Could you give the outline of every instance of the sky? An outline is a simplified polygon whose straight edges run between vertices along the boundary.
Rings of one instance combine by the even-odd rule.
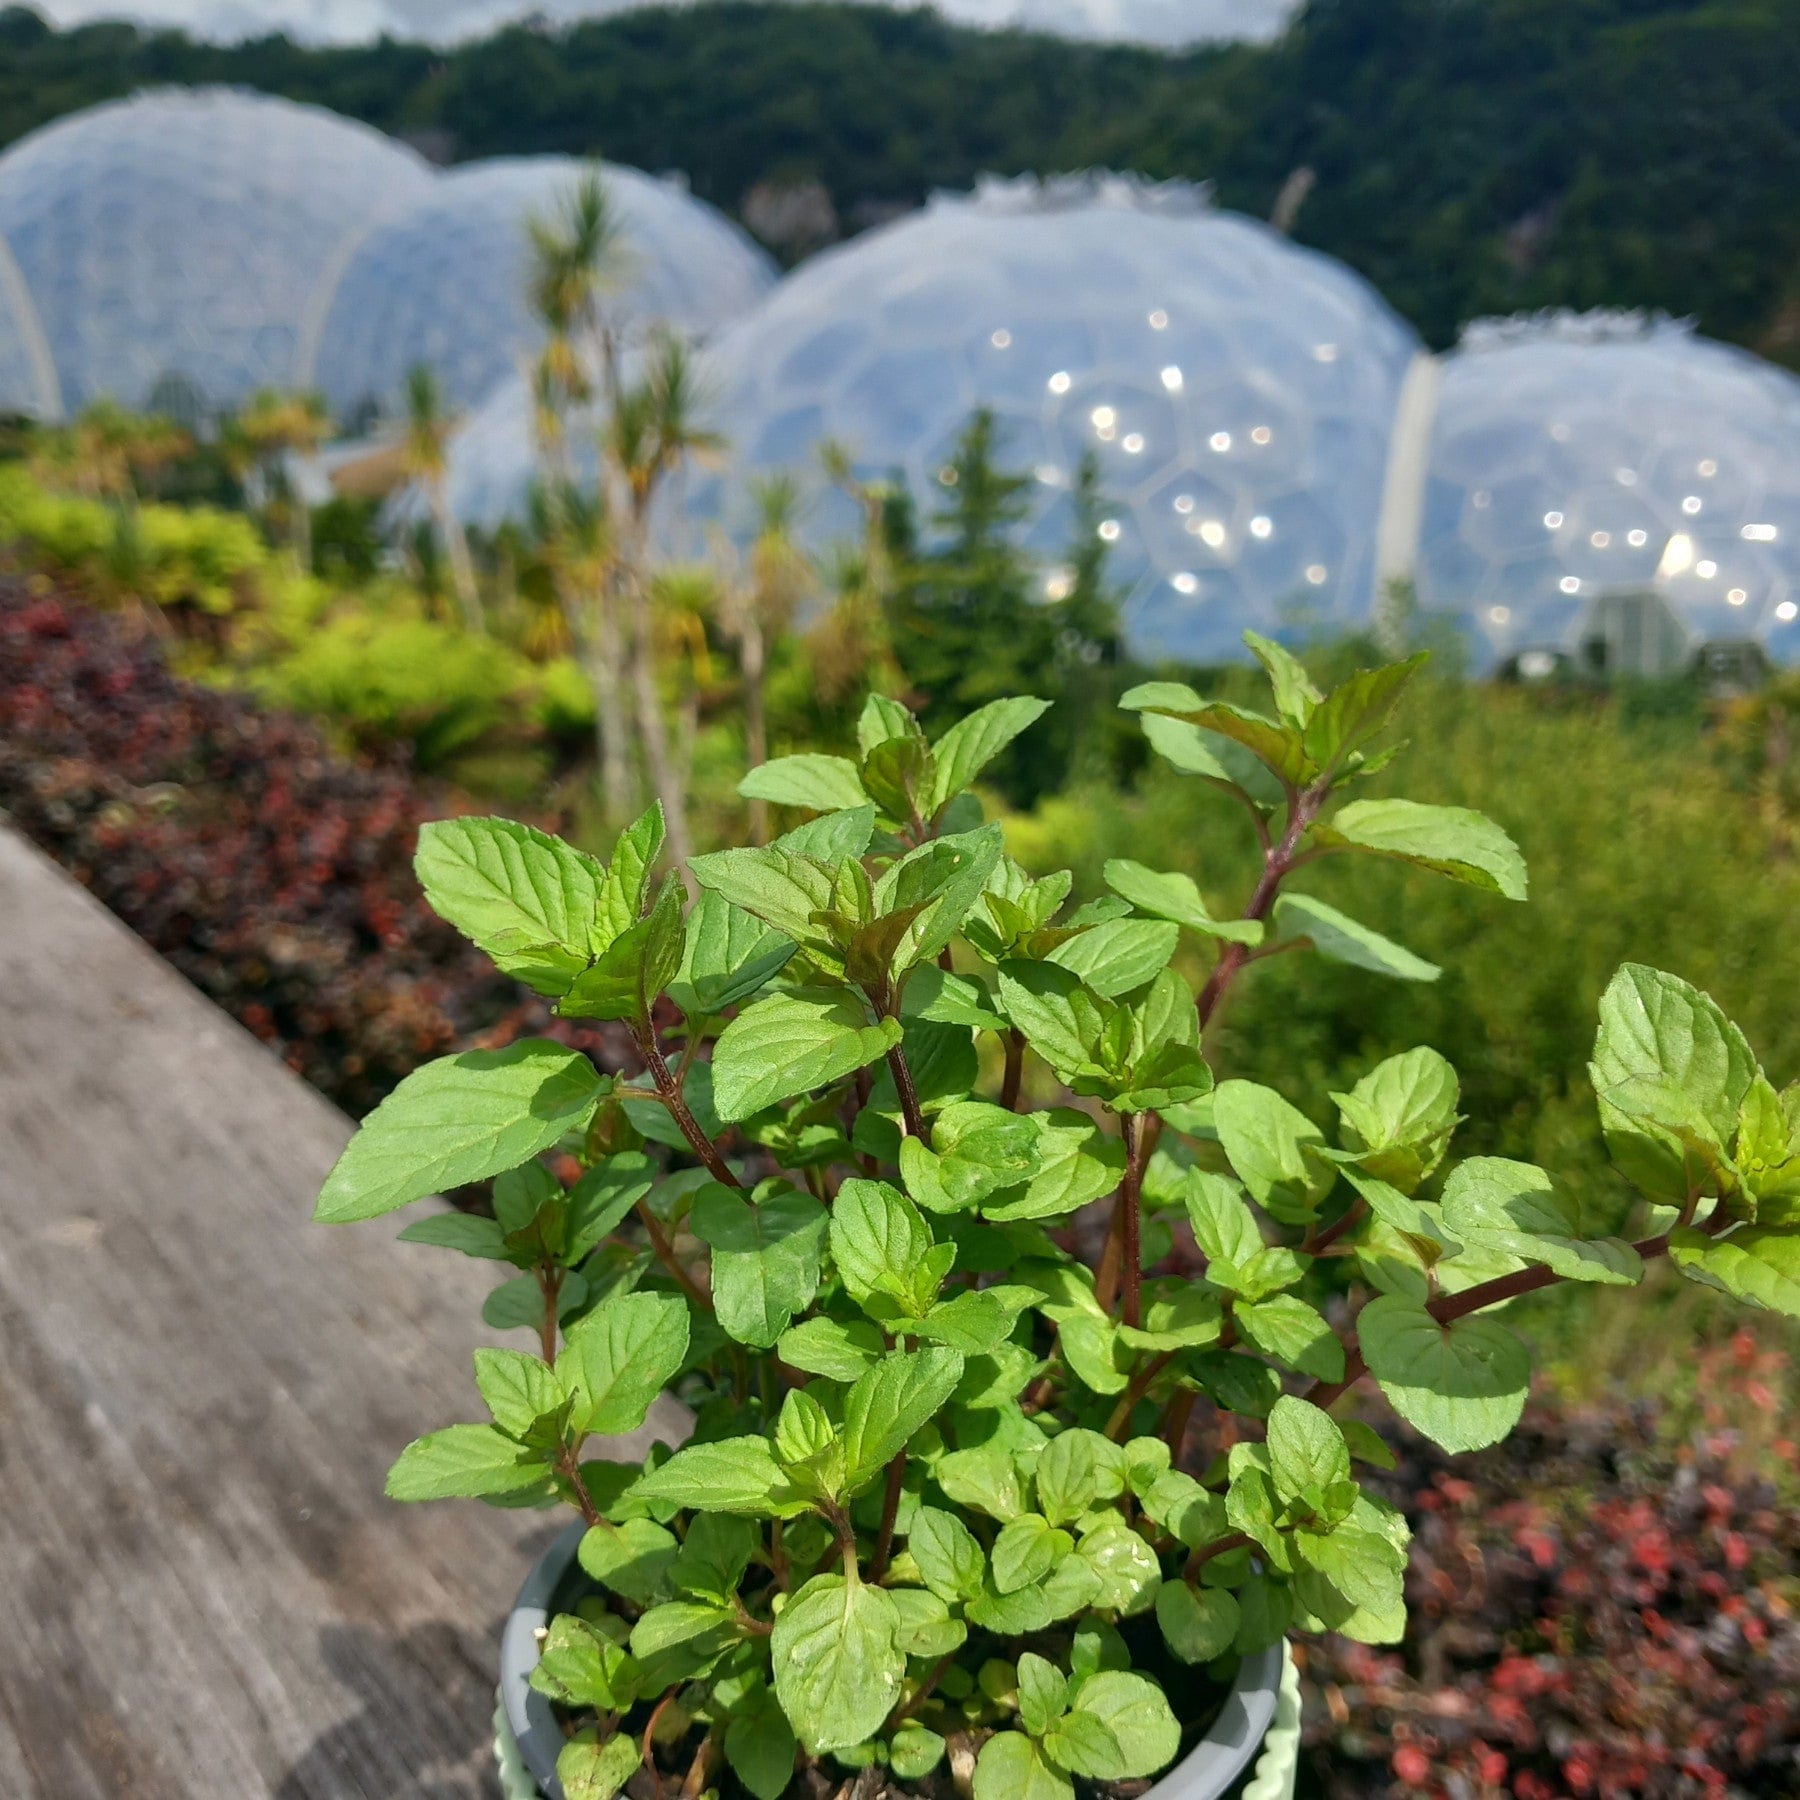
[[[155,24],[178,25],[198,35],[231,38],[279,29],[311,41],[363,41],[385,30],[400,37],[448,40],[480,33],[505,20],[534,12],[560,21],[624,10],[633,0],[35,0],[40,11],[61,24],[124,16]],[[1294,7],[1295,0],[936,0],[940,11],[958,20],[987,25],[1020,23],[1079,36],[1167,44],[1231,37],[1267,38]]]

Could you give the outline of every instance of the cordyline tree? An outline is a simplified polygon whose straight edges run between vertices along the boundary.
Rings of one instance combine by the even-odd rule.
[[[1074,1782],[1142,1779],[1167,1766],[1209,1713],[1233,1660],[1304,1628],[1385,1644],[1401,1638],[1407,1525],[1356,1478],[1389,1453],[1340,1403],[1365,1375],[1414,1427],[1453,1452],[1494,1444],[1519,1420],[1531,1375],[1527,1345],[1493,1309],[1552,1282],[1631,1286],[1653,1258],[1753,1303],[1800,1314],[1800,1092],[1778,1092],[1715,1004],[1673,976],[1627,965],[1603,996],[1592,1066],[1603,1132],[1644,1216],[1631,1240],[1540,1168],[1486,1155],[1454,1161],[1458,1077],[1429,1047],[1386,1059],[1342,1095],[1329,1130],[1264,1085],[1212,1075],[1203,1031],[1260,958],[1300,949],[1415,982],[1435,968],[1293,884],[1321,856],[1378,856],[1520,901],[1527,876],[1512,841],[1478,813],[1358,792],[1393,753],[1375,748],[1418,662],[1360,672],[1325,694],[1279,646],[1251,637],[1273,691],[1264,714],[1158,682],[1125,697],[1170,766],[1229,795],[1262,848],[1262,874],[1238,915],[1217,918],[1192,880],[1129,861],[1106,866],[1110,895],[1069,910],[1069,875],[1030,876],[1009,859],[970,786],[1044,711],[1022,697],[984,706],[933,741],[892,701],[867,703],[856,757],[789,756],[753,772],[748,791],[814,816],[774,842],[695,858],[699,900],[654,874],[663,834],[654,809],[624,834],[609,865],[504,819],[463,819],[426,828],[417,867],[430,904],[567,1017],[624,1021],[642,1068],[621,1078],[544,1039],[445,1058],[416,1072],[364,1123],[320,1196],[321,1220],[369,1219],[451,1186],[493,1179],[493,1217],[436,1212],[402,1234],[512,1268],[484,1315],[532,1346],[476,1352],[476,1381],[492,1418],[433,1432],[406,1448],[388,1478],[392,1495],[574,1508],[590,1596],[552,1622],[533,1683],[562,1709],[564,1790],[605,1800],[650,1756],[698,1792],[720,1774],[771,1800],[813,1759],[919,1782],[945,1758],[980,1800],[1070,1800]],[[690,1442],[623,1461],[605,1436],[639,1428],[663,1391],[693,1407]],[[1192,1235],[1202,1275],[1163,1272],[1173,1232]],[[1075,1249],[1085,1208],[1107,1221],[1098,1269]],[[1352,1300],[1336,1330],[1317,1301],[1347,1285]],[[1197,993],[1175,963],[1211,953]]]

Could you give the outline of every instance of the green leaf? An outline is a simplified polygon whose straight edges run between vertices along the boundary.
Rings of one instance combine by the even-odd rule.
[[[870,851],[878,809],[871,803],[866,805],[820,816],[782,835],[769,847],[791,855],[807,857],[829,868],[836,868],[847,859],[859,859]]]
[[[1211,1265],[1222,1265],[1220,1275],[1212,1275],[1209,1266],[1209,1279],[1220,1280],[1226,1271],[1238,1269],[1263,1252],[1265,1245],[1254,1215],[1234,1182],[1225,1177],[1194,1168],[1183,1177],[1182,1197],[1196,1243]]]
[[[1001,1637],[1016,1639],[1041,1631],[1090,1607],[1099,1595],[1099,1580],[1091,1566],[1078,1554],[1063,1555],[1046,1580],[1002,1595],[989,1578],[980,1597],[970,1600],[965,1609],[970,1622]]]
[[[990,1355],[1009,1339],[1019,1315],[1039,1298],[1035,1290],[1021,1287],[995,1287],[984,1290],[963,1292],[933,1306],[923,1317],[911,1322],[908,1328],[917,1335],[969,1356]]]
[[[1341,1380],[1345,1369],[1342,1346],[1321,1314],[1309,1304],[1292,1294],[1277,1294],[1261,1301],[1239,1303],[1232,1312],[1244,1340],[1287,1366],[1325,1381]]]
[[[1053,948],[1047,960],[1076,974],[1096,993],[1111,999],[1142,986],[1168,965],[1175,953],[1179,934],[1177,925],[1157,920],[1117,919],[1094,925]]]
[[[342,1223],[375,1217],[435,1192],[489,1178],[526,1162],[585,1124],[602,1090],[601,1078],[586,1056],[544,1039],[526,1039],[498,1051],[470,1051],[432,1061],[408,1076],[365,1120],[326,1179],[313,1214],[317,1222]]]
[[[632,1211],[654,1186],[660,1172],[656,1164],[645,1153],[633,1151],[609,1156],[584,1173],[568,1194],[563,1260],[571,1263],[581,1260]]]
[[[1470,810],[1390,798],[1356,801],[1341,809],[1328,824],[1314,828],[1314,840],[1322,846],[1361,849],[1423,867],[1519,902],[1527,896],[1527,873],[1522,856],[1508,834],[1484,815]]]
[[[1157,1556],[1140,1533],[1116,1516],[1087,1532],[1080,1541],[1078,1553],[1094,1571],[1099,1584],[1095,1605],[1128,1617],[1149,1609],[1162,1579]]]
[[[841,989],[805,988],[767,997],[746,1008],[724,1029],[715,1046],[713,1061],[714,1100],[722,1120],[739,1121],[779,1101],[830,1084],[879,1059],[902,1040],[900,1023],[888,1017],[871,1024],[859,997]]]
[[[1350,1453],[1337,1423],[1320,1408],[1296,1397],[1282,1396],[1270,1411],[1267,1426],[1267,1447],[1270,1474],[1276,1492],[1283,1500],[1295,1500],[1312,1491],[1351,1481]]]
[[[857,1744],[875,1735],[898,1699],[906,1663],[897,1643],[900,1621],[894,1602],[884,1590],[830,1575],[813,1578],[791,1601],[776,1620],[770,1645],[777,1695],[801,1742],[812,1755]]]
[[[690,1325],[687,1304],[679,1295],[651,1292],[614,1294],[570,1327],[556,1363],[557,1378],[566,1383],[576,1402],[571,1424],[576,1433],[620,1434],[641,1426],[652,1402],[683,1365],[688,1351]]]
[[[933,1235],[918,1211],[904,1196],[886,1183],[853,1177],[842,1184],[832,1209],[829,1231],[830,1247],[840,1277],[852,1298],[867,1310],[883,1299],[889,1304],[873,1306],[878,1317],[918,1317],[930,1310],[949,1260],[934,1257]]]
[[[917,1587],[894,1587],[889,1590],[901,1620],[897,1643],[903,1655],[935,1660],[951,1653],[967,1640],[967,1626],[962,1620],[951,1618],[946,1603],[934,1594]]]
[[[890,867],[874,886],[877,914],[901,911],[927,901],[932,903],[908,925],[892,960],[895,975],[935,958],[953,939],[976,904],[1004,848],[1000,825],[994,822],[973,831],[941,837],[919,846]]]
[[[605,940],[598,921],[604,870],[594,859],[541,831],[500,818],[462,818],[428,823],[421,828],[414,865],[427,901],[435,912],[481,948],[499,968],[544,995],[561,995]]]
[[[935,1769],[945,1753],[946,1740],[937,1733],[910,1720],[894,1731],[890,1747],[890,1765],[895,1775],[904,1781],[915,1782],[921,1780]]]
[[[979,1752],[973,1778],[973,1800],[1074,1800],[1074,1787],[1069,1778],[1046,1761],[1038,1746],[1028,1737],[1017,1731],[1002,1731],[988,1738]]]
[[[779,1800],[793,1777],[797,1739],[776,1697],[764,1688],[732,1710],[725,1730],[724,1749],[726,1760],[743,1785],[759,1800]]]
[[[605,1522],[590,1529],[582,1539],[577,1552],[582,1569],[600,1583],[638,1605],[648,1605],[666,1597],[667,1576],[679,1549],[672,1532],[648,1519],[632,1519],[616,1525]]]
[[[888,1356],[856,1380],[845,1397],[843,1433],[848,1489],[851,1493],[874,1478],[948,1399],[963,1374],[963,1355],[951,1349],[929,1348]]]
[[[880,1328],[865,1320],[845,1322],[823,1317],[807,1320],[783,1332],[775,1347],[778,1357],[789,1366],[836,1381],[852,1383],[884,1354],[886,1348]]]
[[[720,1326],[736,1341],[761,1350],[774,1346],[797,1312],[803,1311],[817,1292],[827,1227],[827,1213],[818,1201],[784,1183],[759,1186],[755,1204],[715,1182],[695,1192],[688,1219],[692,1230],[712,1250],[712,1294]]]
[[[1521,1416],[1530,1383],[1530,1356],[1523,1343],[1498,1321],[1477,1315],[1443,1326],[1416,1302],[1384,1294],[1369,1302],[1357,1318],[1358,1341],[1365,1360],[1396,1412],[1440,1446],[1453,1452],[1481,1449],[1505,1439]]]
[[[536,1332],[542,1324],[545,1308],[541,1289],[535,1276],[524,1275],[493,1288],[484,1302],[481,1312],[482,1321],[495,1330],[527,1329]],[[564,1275],[557,1299],[558,1320],[567,1318],[586,1301],[588,1285],[579,1271],[569,1270]]]
[[[1285,794],[1279,779],[1252,754],[1240,746],[1179,718],[1145,711],[1140,720],[1147,741],[1155,751],[1180,772],[1192,774],[1216,786],[1239,789],[1264,810],[1279,804]],[[1195,706],[1202,704],[1194,697]]]
[[[682,964],[668,992],[687,1017],[718,1014],[755,994],[786,965],[796,950],[794,941],[732,904],[717,892],[704,891],[688,915]]]
[[[1271,683],[1278,713],[1287,723],[1303,728],[1324,697],[1299,661],[1282,645],[1256,632],[1246,630],[1242,640],[1261,664]]]
[[[1278,897],[1273,912],[1276,942],[1306,939],[1319,954],[1329,959],[1403,981],[1436,982],[1442,969],[1344,913],[1311,896],[1289,892]]]
[[[1405,661],[1354,673],[1315,706],[1305,723],[1304,740],[1309,759],[1323,771],[1337,767],[1386,728],[1407,687],[1429,656],[1422,652]]]
[[[1220,1143],[1233,1168],[1253,1196],[1278,1222],[1306,1224],[1334,1180],[1333,1171],[1312,1153],[1323,1146],[1323,1136],[1315,1125],[1271,1088],[1235,1078],[1219,1084],[1213,1095],[1214,1126]]]
[[[1101,1670],[1082,1684],[1073,1712],[1094,1718],[1107,1728],[1118,1749],[1117,1759],[1085,1757],[1072,1771],[1098,1781],[1130,1780],[1154,1774],[1174,1759],[1180,1745],[1180,1728],[1161,1689],[1146,1677],[1125,1671]]]
[[[564,1745],[558,1756],[556,1770],[565,1800],[612,1800],[640,1766],[642,1746],[629,1734],[617,1733],[601,1741],[591,1729],[577,1734]]]
[[[388,1472],[385,1490],[388,1498],[403,1502],[455,1497],[481,1497],[519,1492],[541,1484],[550,1467],[545,1453],[526,1449],[492,1425],[457,1424],[429,1434],[409,1444]]]
[[[1800,1318],[1800,1233],[1753,1225],[1740,1227],[1720,1239],[1690,1228],[1680,1228],[1670,1235],[1670,1257],[1687,1277],[1761,1308]]]
[[[1060,1217],[1117,1189],[1124,1165],[1124,1150],[1118,1139],[1103,1132],[1087,1115],[1068,1107],[1027,1115],[1038,1132],[1037,1172],[1023,1189],[1009,1189],[982,1202],[982,1216],[993,1221],[1019,1221]]]
[[[655,802],[616,838],[600,896],[601,943],[612,941],[637,920],[644,910],[643,899],[666,836],[663,811],[660,802]]]
[[[1183,1580],[1168,1580],[1157,1591],[1155,1607],[1157,1619],[1170,1650],[1178,1659],[1191,1664],[1207,1663],[1229,1651],[1239,1629],[1240,1615],[1237,1601],[1231,1593],[1222,1589],[1196,1589]]]
[[[505,1232],[497,1220],[454,1210],[448,1210],[416,1221],[400,1232],[398,1240],[451,1248],[471,1257],[490,1260],[510,1260],[504,1242]]]
[[[1025,1513],[1005,1524],[997,1535],[991,1550],[992,1583],[1002,1595],[1045,1580],[1058,1558],[1059,1550],[1066,1552],[1068,1541],[1064,1536],[1059,1546],[1058,1535],[1041,1514]]]
[[[1031,1046],[1061,1079],[1073,1086],[1087,1073],[1104,1074],[1101,1062],[1110,1009],[1071,971],[1047,963],[1009,962],[1001,966],[998,979],[1001,1004],[1012,1023],[1023,1032]]]
[[[833,873],[823,862],[790,846],[793,835],[766,847],[742,847],[694,857],[688,866],[698,884],[796,942],[820,941],[813,914],[832,909]]]
[[[1105,864],[1103,873],[1108,886],[1140,912],[1167,920],[1206,936],[1252,946],[1261,943],[1265,929],[1259,920],[1217,920],[1212,916],[1193,879],[1183,873],[1159,873],[1136,861],[1112,859]]]
[[[542,1358],[504,1349],[479,1348],[474,1352],[475,1378],[478,1389],[499,1427],[513,1438],[523,1438],[541,1418],[559,1412],[571,1398],[567,1388]]]
[[[829,813],[862,805],[868,800],[854,762],[847,758],[822,754],[799,754],[771,760],[750,771],[739,783],[737,793],[742,797]]]
[[[1071,1427],[1054,1437],[1038,1459],[1034,1469],[1039,1503],[1044,1516],[1053,1526],[1073,1523],[1092,1507],[1101,1494],[1104,1466],[1108,1484],[1115,1480],[1119,1454],[1117,1448],[1096,1432]]]
[[[1594,1237],[1580,1203],[1569,1193],[1556,1187],[1546,1173],[1532,1165],[1500,1158],[1468,1158],[1453,1171],[1444,1187],[1441,1205],[1444,1223],[1470,1246],[1545,1265],[1566,1278],[1615,1285],[1631,1285],[1642,1279],[1643,1266],[1637,1250],[1617,1236]]]
[[[633,1626],[630,1641],[632,1653],[644,1666],[643,1681],[645,1693],[655,1693],[675,1683],[706,1672],[740,1639],[740,1630],[733,1611],[715,1604],[678,1601],[658,1605],[645,1612]]]
[[[1067,1709],[1067,1678],[1045,1658],[1028,1651],[1020,1655],[1017,1666],[1017,1691],[1020,1722],[1031,1736],[1040,1738]]]
[[[807,1509],[809,1502],[792,1486],[766,1438],[742,1436],[680,1449],[663,1466],[645,1473],[631,1488],[634,1500],[658,1502],[685,1509],[761,1517],[787,1518]]]
[[[931,1472],[938,1485],[952,1502],[1006,1523],[1021,1516],[1026,1510],[1026,1487],[1014,1458],[1003,1449],[985,1445],[951,1452],[940,1459]]]
[[[531,1688],[565,1707],[623,1712],[634,1697],[635,1671],[628,1653],[587,1621],[569,1612],[552,1617],[537,1664],[528,1678]]]
[[[657,999],[679,970],[684,944],[683,900],[680,882],[672,875],[667,878],[650,914],[629,924],[573,982],[554,1009],[560,1017],[634,1021],[647,1025]]]
[[[1345,1141],[1359,1166],[1370,1175],[1410,1195],[1438,1165],[1458,1122],[1459,1083],[1454,1069],[1438,1052],[1424,1046],[1384,1060],[1346,1094],[1333,1094],[1346,1131]]]
[[[1742,1108],[1756,1074],[1756,1061],[1742,1034],[1708,996],[1674,976],[1637,964],[1624,964],[1614,976],[1600,1002],[1599,1024],[1590,1071],[1610,1152],[1624,1176],[1648,1196],[1680,1206],[1693,1194],[1719,1190],[1714,1170],[1735,1137]],[[1626,1091],[1634,1087],[1654,1093],[1665,1090],[1671,1105],[1643,1104]]]
[[[996,700],[967,715],[946,731],[933,747],[935,770],[928,801],[928,816],[933,816],[954,796],[970,786],[993,759],[1048,710],[1051,703],[1028,696]]]
[[[939,1508],[920,1506],[914,1514],[906,1542],[925,1585],[943,1601],[954,1602],[972,1598],[982,1591],[987,1559],[979,1543],[956,1516]]]

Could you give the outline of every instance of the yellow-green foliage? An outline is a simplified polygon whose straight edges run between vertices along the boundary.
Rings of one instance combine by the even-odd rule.
[[[271,584],[282,578],[276,559],[246,516],[213,508],[146,504],[128,507],[45,488],[21,466],[0,468],[0,534],[36,566],[75,579],[100,599],[142,598],[169,609],[186,608],[214,616],[227,616],[244,605],[257,603]]]

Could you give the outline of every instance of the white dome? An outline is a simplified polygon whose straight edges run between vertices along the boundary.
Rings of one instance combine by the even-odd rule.
[[[458,410],[476,405],[518,367],[539,339],[527,299],[527,219],[553,214],[588,167],[574,159],[546,156],[476,162],[448,170],[404,211],[371,225],[342,266],[305,359],[307,375],[340,414],[369,402],[391,410],[412,365],[423,362],[434,368],[449,405]],[[625,324],[663,321],[690,335],[704,335],[743,316],[775,281],[774,264],[737,226],[676,183],[611,165],[603,173],[622,228],[624,265],[615,308]]]
[[[1245,625],[1275,626],[1293,604],[1324,623],[1365,617],[1371,595],[1374,540],[1396,393],[1418,346],[1411,332],[1357,275],[1251,221],[1213,210],[1202,190],[1089,176],[1053,182],[987,182],[975,196],[939,197],[926,209],[815,258],[786,279],[748,320],[719,338],[707,366],[734,466],[694,487],[695,511],[717,516],[751,473],[783,466],[814,474],[818,445],[837,438],[870,478],[900,472],[927,509],[953,442],[978,406],[996,413],[1002,464],[1037,476],[1036,503],[1025,535],[1051,582],[1072,536],[1067,488],[1085,450],[1099,458],[1116,577],[1131,588],[1130,629],[1141,650],[1198,656],[1236,653]],[[484,410],[452,451],[453,493],[484,524],[517,505],[530,470],[529,410],[522,397]],[[850,530],[828,497],[813,514],[818,534]]]
[[[1785,661],[1800,651],[1800,380],[1750,354],[1696,336],[1683,324],[1628,315],[1555,316],[1474,326],[1443,364],[1442,386],[1431,441],[1417,577],[1421,605],[1465,618],[1477,664],[1488,665],[1537,648],[1574,653],[1599,598],[1645,594],[1661,596],[1693,645],[1755,639]]]
[[[156,402],[177,385],[213,409],[234,405],[262,385],[292,386],[309,303],[341,244],[373,217],[430,187],[429,166],[408,149],[371,129],[319,109],[234,89],[158,90],[77,113],[30,134],[0,156],[0,236],[31,299],[60,393],[39,395],[39,410],[75,410],[102,395],[136,408]],[[0,372],[17,356],[0,351]]]

